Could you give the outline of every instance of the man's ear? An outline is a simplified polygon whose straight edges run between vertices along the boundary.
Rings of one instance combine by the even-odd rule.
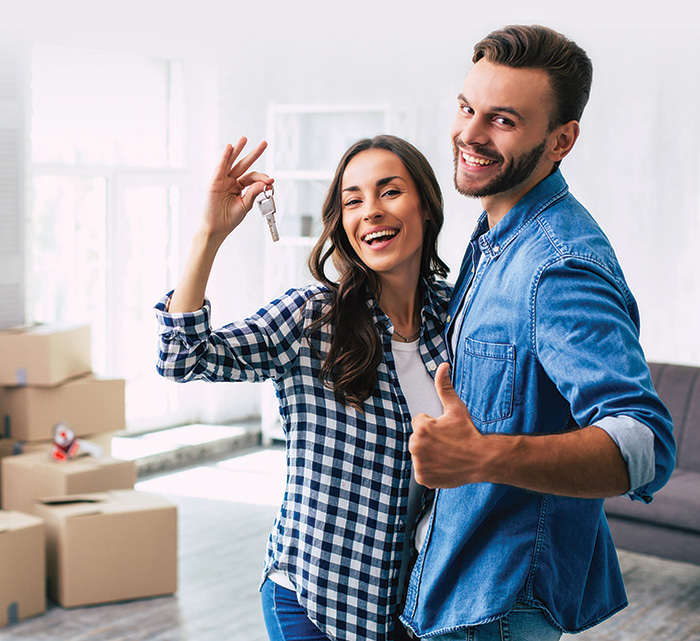
[[[548,149],[547,158],[555,162],[561,161],[572,149],[580,133],[580,127],[578,121],[574,120],[554,128],[549,137],[551,142]]]

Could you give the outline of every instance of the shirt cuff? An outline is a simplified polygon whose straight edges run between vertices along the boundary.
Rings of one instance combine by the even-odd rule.
[[[210,332],[210,303],[206,298],[202,308],[193,312],[173,313],[168,312],[171,297],[173,292],[170,292],[155,305],[155,312],[158,323],[158,332],[163,340],[171,340],[185,336],[192,340],[206,340]]]
[[[605,431],[617,445],[627,465],[630,483],[630,491],[626,493],[632,498],[648,501],[644,494],[636,495],[636,490],[651,482],[655,475],[654,433],[648,426],[629,416],[622,415],[618,416],[607,416],[594,424]]]

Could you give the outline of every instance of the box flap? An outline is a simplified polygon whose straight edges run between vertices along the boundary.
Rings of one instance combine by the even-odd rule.
[[[26,333],[32,331],[40,326],[42,324],[38,323],[28,323],[21,325],[14,326],[0,330],[0,333],[8,335],[15,334],[21,334]]]
[[[94,504],[102,504],[110,497],[105,493],[93,493],[89,494],[81,494],[56,496],[36,498],[35,500],[47,506],[56,505]]]
[[[21,335],[32,334],[37,335],[59,333],[89,327],[84,323],[56,322],[57,323],[40,323],[36,322],[12,327],[0,330],[0,333],[8,335]]]
[[[37,525],[44,523],[39,517],[26,513],[13,510],[0,510],[0,534],[6,532]]]

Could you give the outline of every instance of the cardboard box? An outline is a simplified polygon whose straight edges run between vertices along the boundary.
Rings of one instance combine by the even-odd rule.
[[[56,497],[77,494],[91,493],[117,489],[132,489],[136,480],[136,467],[134,461],[119,460],[108,456],[99,457],[85,456],[65,461],[58,461],[51,458],[47,453],[36,452],[0,458],[1,474],[2,507],[25,512],[31,514],[35,499],[48,496]]]
[[[174,593],[177,588],[177,507],[160,496],[134,490],[126,490],[37,501],[34,506],[35,514],[45,521],[47,534],[47,569],[48,591],[50,598],[65,607],[71,607],[126,600]]]
[[[38,517],[13,511],[0,511],[0,627],[44,612],[46,607],[45,548],[45,531],[43,521]]]
[[[92,434],[125,430],[125,381],[121,379],[106,379],[89,375],[70,380],[53,387],[10,387],[0,388],[0,413],[5,437],[29,441],[53,439],[53,426],[60,422],[68,423],[77,437]]]
[[[53,440],[33,441],[25,441],[7,438],[0,438],[0,459],[7,456],[12,456],[27,453],[39,452],[49,457],[53,444]],[[102,450],[102,456],[111,456],[112,452],[112,441],[115,433],[109,432],[102,434],[88,435],[80,438],[92,444],[96,445]],[[0,475],[0,506],[2,501],[1,484],[1,472]],[[84,450],[79,450],[78,454],[85,454]]]
[[[73,377],[88,374],[91,370],[91,337],[89,325],[41,324],[8,329],[0,331],[0,385],[9,386],[53,386]]]
[[[0,438],[0,467],[1,465],[1,460],[6,457],[15,455],[21,453],[17,448],[19,442],[15,440],[6,438]],[[1,504],[1,475],[0,477],[0,506]]]

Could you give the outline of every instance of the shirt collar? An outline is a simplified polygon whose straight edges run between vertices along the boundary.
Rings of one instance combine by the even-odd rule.
[[[482,252],[496,258],[518,235],[521,229],[555,201],[568,194],[568,186],[559,169],[558,169],[539,183],[519,200],[492,229],[488,228],[487,213],[483,211],[471,240],[478,238],[479,247]]]

